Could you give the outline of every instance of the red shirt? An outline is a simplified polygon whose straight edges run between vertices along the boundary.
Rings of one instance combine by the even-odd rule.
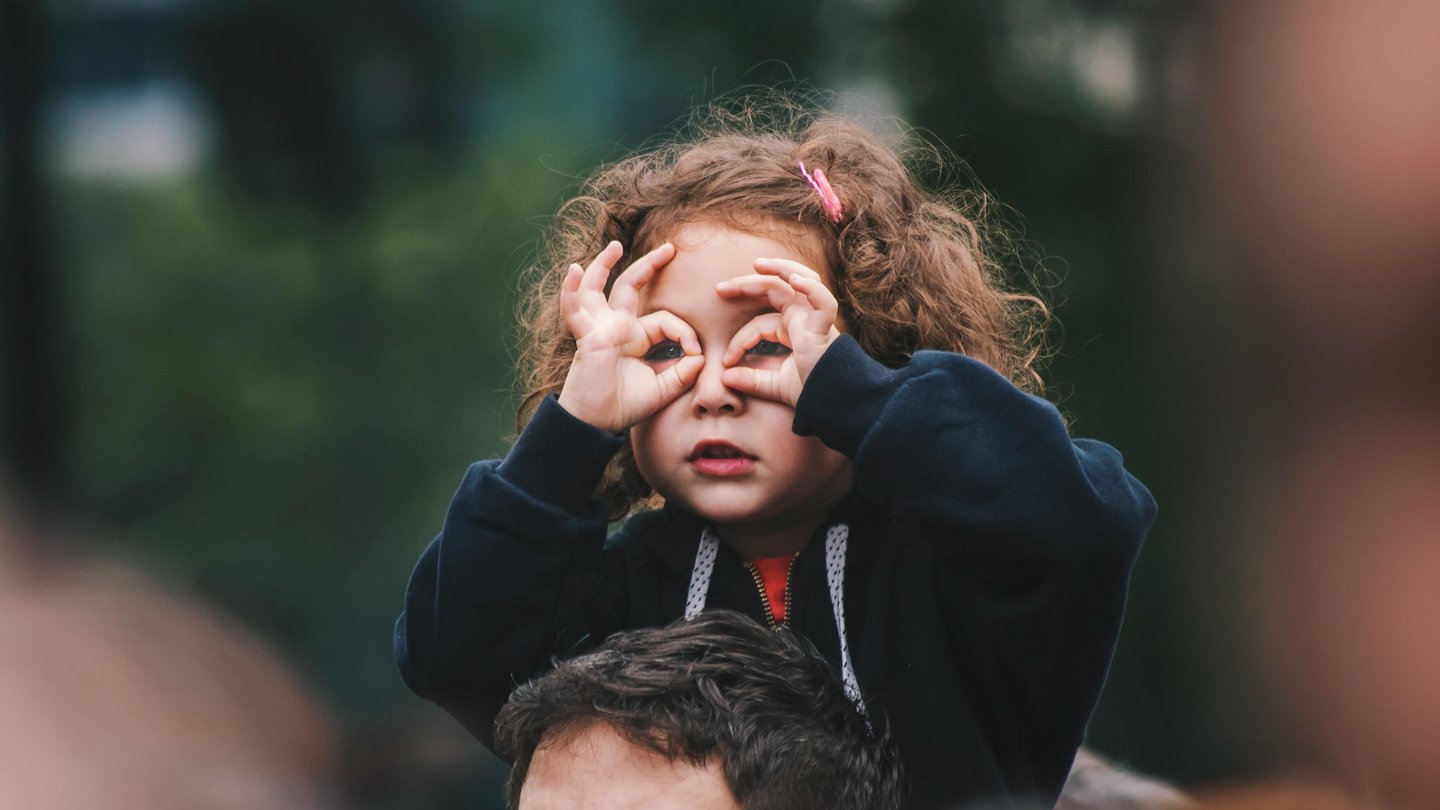
[[[791,566],[796,554],[751,560],[750,563],[760,575],[765,597],[769,603],[774,622],[778,625],[784,623],[786,619],[785,598]]]

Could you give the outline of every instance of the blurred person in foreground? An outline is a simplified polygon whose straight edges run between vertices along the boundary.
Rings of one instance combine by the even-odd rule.
[[[871,729],[861,709],[848,698],[839,677],[813,646],[784,627],[773,631],[734,611],[713,611],[660,628],[620,632],[591,653],[558,663],[553,670],[516,690],[496,720],[496,744],[514,764],[509,785],[510,807],[520,810],[598,806],[640,808],[792,808],[796,810],[899,810],[903,796],[899,758],[884,728]]]
[[[1265,438],[1263,462],[1247,483],[1260,517],[1257,614],[1273,619],[1256,645],[1274,677],[1268,702],[1293,711],[1278,720],[1312,764],[1367,806],[1427,810],[1440,806],[1440,640],[1433,624],[1440,610],[1440,295],[1440,3],[1384,0],[1361,5],[1337,0],[1223,4],[1206,11],[1198,65],[1206,126],[1203,157],[1226,242],[1235,248],[1233,284],[1253,308],[1259,336],[1248,358],[1252,390],[1226,393],[1246,405],[1251,434]],[[1225,807],[1344,806],[1308,797],[1307,789],[1286,788],[1271,801],[1249,791]]]
[[[0,755],[0,808],[151,810],[315,810],[334,807],[334,746],[329,729],[314,703],[274,654],[254,637],[203,606],[164,591],[135,572],[113,564],[43,556],[32,551],[39,546],[8,526],[0,503]]]

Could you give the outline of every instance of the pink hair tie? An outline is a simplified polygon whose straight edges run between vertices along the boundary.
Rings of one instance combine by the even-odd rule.
[[[803,161],[798,161],[799,168],[805,179],[818,195],[826,215],[831,221],[837,223],[842,219],[843,207],[838,196],[829,182],[823,170],[818,168],[811,172],[807,170]]]

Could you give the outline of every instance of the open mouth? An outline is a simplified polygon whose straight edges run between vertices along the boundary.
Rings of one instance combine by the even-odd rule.
[[[756,457],[746,453],[733,445],[720,441],[705,441],[696,445],[687,460],[693,462],[704,459],[721,460],[741,459],[754,461]]]
[[[687,460],[697,472],[710,476],[727,477],[743,475],[753,470],[757,458],[726,442],[720,441],[706,441],[697,444]]]

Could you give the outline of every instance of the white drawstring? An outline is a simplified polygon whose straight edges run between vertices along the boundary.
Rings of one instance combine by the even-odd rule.
[[[843,600],[843,591],[846,554],[848,546],[848,524],[839,523],[828,530],[826,540],[826,569],[828,588],[840,646],[842,680],[847,694],[863,711],[864,705],[848,648]]]
[[[708,590],[719,546],[718,538],[706,527],[703,531],[692,571],[686,602],[685,617],[687,621],[696,618],[704,609],[708,594]]]
[[[845,625],[843,595],[845,562],[848,545],[848,524],[840,523],[829,528],[826,538],[826,575],[831,604],[839,641],[842,681],[847,696],[865,713],[865,708],[849,651]],[[704,610],[719,544],[719,538],[707,526],[702,533],[693,568],[686,601],[685,619],[694,619]]]

